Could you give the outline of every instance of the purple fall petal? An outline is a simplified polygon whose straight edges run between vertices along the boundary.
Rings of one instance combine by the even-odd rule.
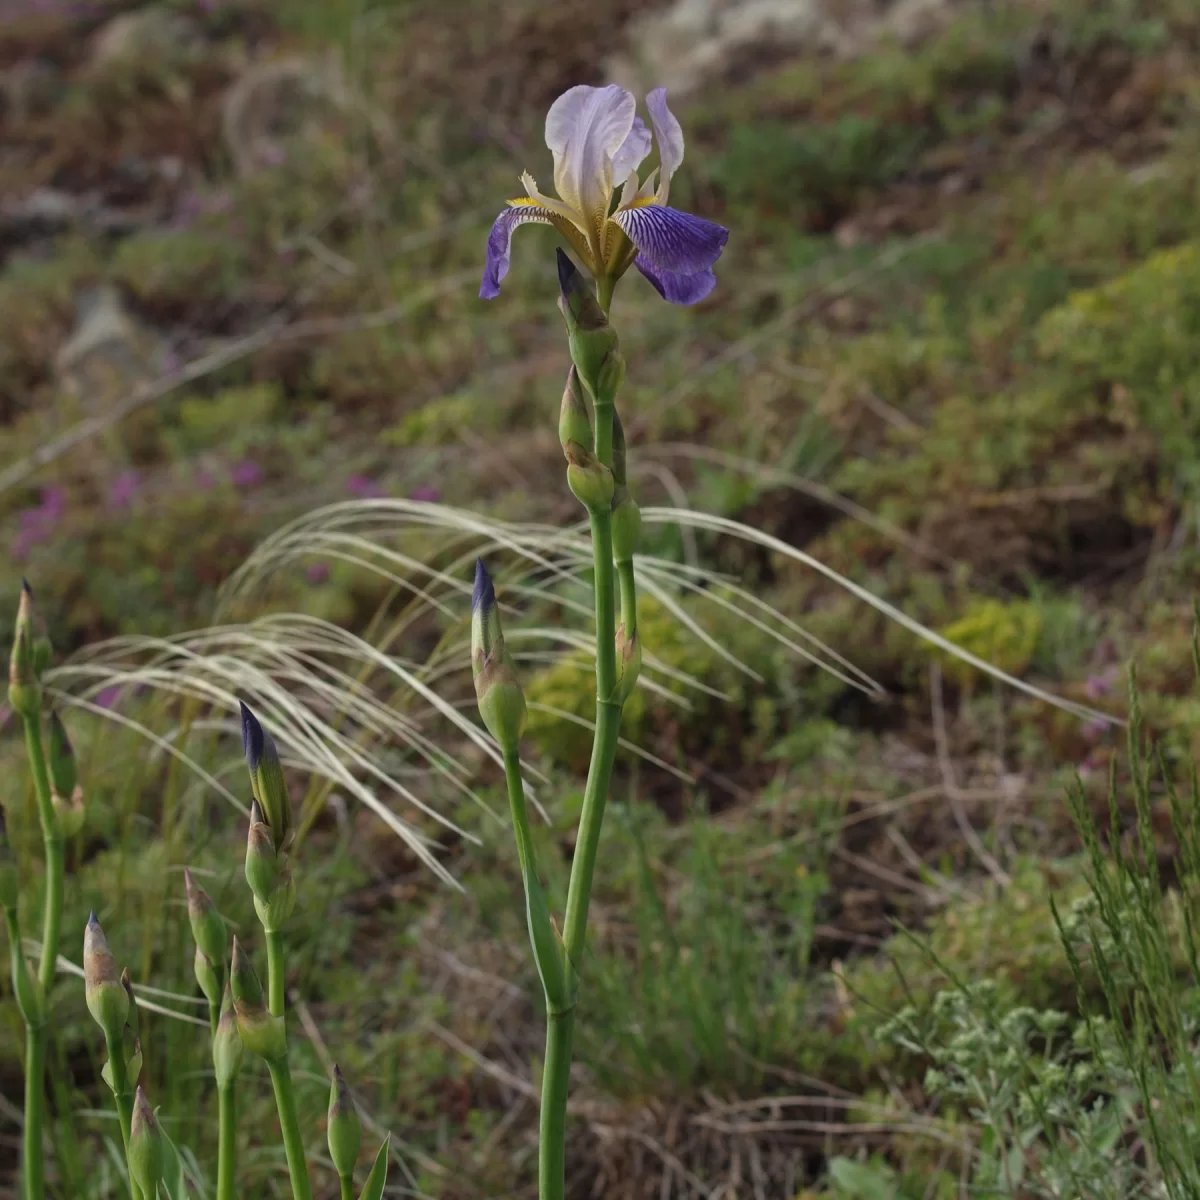
[[[664,205],[648,204],[617,211],[612,219],[619,225],[645,258],[661,271],[683,274],[693,274],[710,269],[719,257],[728,239],[729,231],[720,225]]]
[[[519,205],[507,208],[497,216],[488,237],[486,249],[486,261],[479,293],[481,299],[492,299],[499,295],[501,283],[509,271],[511,243],[514,230],[520,225],[526,223],[550,224],[549,215],[538,205]]]
[[[633,263],[655,288],[663,298],[672,303],[683,305],[695,304],[706,297],[715,287],[716,279],[714,272],[709,268],[694,272],[679,272],[665,271],[649,261],[644,254],[638,254]]]

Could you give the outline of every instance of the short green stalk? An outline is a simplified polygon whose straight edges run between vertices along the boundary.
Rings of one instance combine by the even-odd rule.
[[[231,1083],[218,1088],[218,1111],[219,1125],[217,1191],[217,1200],[234,1200],[235,1165],[236,1161],[236,1085]]]
[[[23,1143],[23,1161],[25,1194],[26,1200],[42,1200],[44,1193],[44,1173],[42,1139],[43,1094],[46,1042],[46,1027],[29,1025],[26,1030],[25,1097],[25,1119]]]
[[[285,1004],[285,974],[282,937],[278,930],[264,930],[268,956],[268,1009],[272,1016],[283,1017]]]
[[[134,1096],[130,1088],[122,1040],[105,1034],[105,1040],[114,1098],[120,1125],[124,1152],[128,1163],[129,1144],[134,1106]],[[140,1190],[130,1173],[130,1189],[133,1200],[141,1200]]]
[[[274,1091],[294,1200],[313,1200],[307,1170],[303,1139],[301,1135],[288,1059],[286,1054],[278,1058],[266,1060]]]

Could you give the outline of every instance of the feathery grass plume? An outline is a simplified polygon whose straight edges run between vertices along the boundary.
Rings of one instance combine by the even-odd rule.
[[[102,927],[93,909],[85,929],[83,957],[86,1002],[90,1013],[107,1038],[115,1042],[121,1038],[130,1013],[130,1002]]]
[[[362,1125],[357,1109],[340,1068],[335,1063],[331,1083],[327,1122],[327,1138],[331,1159],[340,1178],[347,1181],[352,1178],[362,1142]]]
[[[32,590],[27,581],[22,580],[18,609],[14,630],[14,638],[10,658],[9,689],[9,702],[14,711],[26,719],[35,717],[39,714],[41,694],[35,663],[34,648],[34,607]]]
[[[244,1054],[244,1047],[239,1031],[230,984],[226,982],[217,1028],[212,1040],[214,1071],[218,1088],[223,1089],[230,1087],[236,1080],[242,1065]]]
[[[232,954],[230,970],[230,985],[238,1032],[245,1048],[270,1062],[286,1058],[286,1034],[283,1018],[272,1016],[265,1004],[262,986],[250,960],[235,935],[232,941]]]
[[[163,1176],[164,1156],[163,1139],[155,1113],[151,1108],[142,1087],[138,1086],[135,1093],[128,1149],[128,1163],[131,1176],[141,1190],[144,1200],[157,1200]]]
[[[504,751],[510,751],[516,748],[525,721],[526,709],[524,694],[516,675],[515,666],[505,645],[493,583],[481,558],[477,559],[472,599],[471,658],[479,710],[485,725]]]

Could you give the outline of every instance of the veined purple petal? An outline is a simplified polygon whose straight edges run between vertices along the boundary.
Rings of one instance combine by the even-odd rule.
[[[507,274],[510,266],[510,251],[513,232],[519,225],[526,223],[551,224],[548,212],[539,206],[531,204],[520,204],[506,208],[500,213],[494,222],[487,241],[485,266],[479,294],[480,298],[491,299],[499,295],[501,282]]]
[[[586,218],[602,221],[608,210],[614,182],[613,158],[622,149],[634,128],[636,102],[631,92],[615,84],[599,88],[581,84],[568,90],[554,102],[546,118],[545,138],[554,158],[555,187],[562,200]]]
[[[617,211],[611,218],[621,227],[643,256],[661,270],[674,273],[691,274],[711,268],[719,257],[728,239],[728,230],[717,224],[673,208],[657,204],[650,204]]]
[[[648,260],[644,254],[638,254],[633,263],[656,289],[663,298],[672,303],[683,305],[695,304],[706,297],[715,288],[716,280],[714,272],[709,268],[690,273],[665,271]]]
[[[665,88],[660,87],[653,90],[646,95],[647,108],[650,113],[660,157],[660,175],[658,187],[658,203],[665,204],[668,195],[671,178],[678,169],[684,159],[684,139],[681,126],[668,107]]]

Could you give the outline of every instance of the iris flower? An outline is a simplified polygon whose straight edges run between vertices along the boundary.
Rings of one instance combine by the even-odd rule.
[[[629,266],[634,264],[668,302],[692,305],[705,297],[715,285],[714,266],[729,234],[722,226],[668,206],[670,181],[684,159],[682,127],[667,106],[665,88],[656,88],[645,97],[654,135],[637,114],[634,94],[614,84],[600,88],[579,84],[555,100],[546,119],[545,140],[553,156],[556,197],[542,194],[530,173],[521,175],[526,194],[512,200],[495,221],[487,241],[487,257],[480,293],[482,299],[494,299],[509,268],[512,234],[520,224],[550,224],[561,232],[596,279],[604,296]],[[660,166],[639,182],[639,169],[657,141]]]

